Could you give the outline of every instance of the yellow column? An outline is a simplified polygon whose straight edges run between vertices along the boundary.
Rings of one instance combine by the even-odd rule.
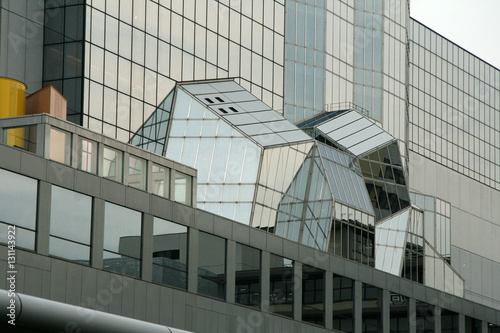
[[[26,85],[19,81],[10,78],[0,77],[0,118],[12,117],[25,115],[26,91]],[[25,148],[25,131],[22,127],[17,129],[13,129],[7,130],[7,144],[13,146]]]

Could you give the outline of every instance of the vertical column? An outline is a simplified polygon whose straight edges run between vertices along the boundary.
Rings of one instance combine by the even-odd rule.
[[[98,268],[102,269],[103,265],[103,252],[104,230],[105,203],[105,201],[101,199],[97,198],[93,198],[92,226],[92,236],[91,259],[91,263],[92,267]]]
[[[333,329],[333,276],[331,272],[325,271],[325,314],[324,312],[325,320],[325,328],[328,329]]]
[[[488,322],[486,321],[482,321],[481,324],[481,332],[484,333],[488,333]]]
[[[438,306],[434,306],[434,331],[437,332],[441,332],[441,308]]]
[[[409,301],[408,315],[409,323],[409,333],[416,333],[416,324],[417,320],[416,307],[416,301],[414,298],[410,298]]]
[[[199,232],[197,229],[191,228],[189,230],[188,253],[188,291],[197,294],[198,265],[198,254]]]
[[[71,167],[75,168],[76,170],[78,167],[78,161],[80,157],[78,153],[79,151],[79,146],[78,148],[79,142],[79,137],[76,133],[72,133],[71,138],[71,158],[70,163]]]
[[[231,240],[227,240],[226,257],[226,298],[227,302],[234,303],[235,301],[235,282],[236,260],[236,242]]]
[[[390,331],[390,294],[389,290],[387,290],[383,289],[382,294],[382,317],[383,333],[389,333]]]
[[[463,313],[459,313],[458,316],[458,332],[461,333],[468,333],[466,332],[465,315]]]
[[[294,261],[294,282],[293,307],[293,314],[294,320],[298,321],[302,321],[302,272],[303,266],[301,262]]]
[[[49,255],[50,228],[50,221],[51,199],[51,184],[43,181],[39,181],[38,184],[37,221],[36,244],[36,248],[38,253],[42,255]]]
[[[362,282],[356,280],[355,282],[354,280],[354,331],[357,332],[361,332],[362,330]]]
[[[47,156],[45,156],[46,148],[46,144],[48,150],[48,145],[47,141],[48,137],[48,130],[46,131],[47,127],[45,123],[41,123],[36,125],[37,134],[36,141],[36,154],[43,157],[48,158],[48,154]],[[46,137],[46,133],[47,131],[47,135]]]
[[[154,218],[152,215],[143,213],[142,239],[142,251],[141,249],[142,268],[141,266],[142,271],[141,276],[143,280],[148,281],[152,281],[152,268],[153,238],[153,224]]]
[[[261,283],[261,310],[264,312],[269,312],[270,300],[269,301],[270,289],[270,253],[262,250],[261,255],[261,273],[260,277]]]

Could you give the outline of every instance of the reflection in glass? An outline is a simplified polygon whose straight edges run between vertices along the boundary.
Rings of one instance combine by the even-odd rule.
[[[202,232],[199,233],[198,256],[198,293],[222,299],[225,299],[226,273],[226,241],[225,239]]]
[[[171,170],[170,169],[156,164],[152,164],[152,193],[166,198],[170,198],[170,174]]]
[[[362,286],[362,332],[382,332],[382,289],[374,287],[370,285],[363,283]]]
[[[175,190],[174,197],[175,201],[185,204],[190,205],[192,204],[192,177],[186,174],[179,172],[175,172],[175,183],[174,192]]]
[[[302,320],[305,321],[320,325],[324,325],[324,304],[325,286],[324,271],[307,265],[303,265],[302,282]]]
[[[140,276],[141,256],[141,213],[130,209],[106,202],[105,207],[104,234],[104,269],[115,271],[134,276]]]
[[[97,142],[92,141],[85,138],[79,137],[79,151],[78,168],[81,170],[93,173],[97,173],[97,156],[98,152],[97,147]]]
[[[293,261],[283,257],[271,254],[270,263],[270,294],[269,298],[270,302],[270,310],[271,312],[289,317],[293,317],[293,304],[294,282]]]
[[[36,153],[36,144],[37,130],[37,126],[27,126],[23,127],[4,129],[4,137],[2,142],[10,146],[19,148],[24,149],[33,153]]]
[[[103,147],[103,177],[116,181],[121,182],[122,180],[122,170],[123,166],[122,161],[122,157],[123,153],[122,152],[109,147]]]
[[[390,293],[390,332],[395,332],[408,333],[409,331],[408,304],[409,299],[402,295]]]
[[[49,253],[53,255],[89,264],[89,255],[91,232],[92,198],[82,194],[55,186],[52,186],[51,208],[50,219],[50,232],[51,236]]]
[[[143,190],[147,189],[146,188],[146,160],[133,156],[129,156],[128,170],[127,185]]]
[[[348,278],[339,275],[333,274],[333,327],[334,329],[348,333],[354,333],[354,281]]]
[[[415,323],[417,332],[428,333],[434,333],[434,306],[417,300],[416,303],[416,319]]]
[[[187,227],[155,217],[154,219],[153,240],[153,281],[156,282],[173,286],[184,289],[187,289],[187,238],[188,232]]]
[[[452,333],[458,333],[459,331],[459,317],[458,313],[449,310],[443,309],[441,313],[441,332]],[[473,332],[472,330],[468,330],[467,332]]]
[[[470,316],[465,316],[465,332],[477,333],[481,333],[482,331],[482,321],[474,318],[468,317]],[[500,329],[499,327],[499,331],[500,333]]]
[[[71,134],[67,132],[56,129],[52,127],[50,129],[50,139],[49,158],[52,160],[69,165],[71,160]]]
[[[37,201],[37,181],[5,170],[0,169],[0,243],[8,244],[8,232],[12,230],[9,226],[14,226],[16,239],[16,247],[35,250],[35,232]]]
[[[236,279],[235,286],[236,290],[235,299],[236,303],[238,303],[250,306],[259,307],[260,305],[260,290],[261,286],[260,277],[261,267],[260,250],[237,243],[236,246],[236,271],[235,275]]]

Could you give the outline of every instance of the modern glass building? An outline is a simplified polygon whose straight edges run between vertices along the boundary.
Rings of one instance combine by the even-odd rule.
[[[7,119],[2,123],[2,146],[1,171],[6,173],[4,190],[26,182],[25,199],[32,203],[20,219],[3,206],[2,228],[17,224],[26,270],[39,269],[51,276],[41,282],[22,277],[24,294],[80,305],[85,299],[51,292],[45,284],[56,285],[79,275],[97,276],[96,283],[81,283],[80,297],[96,297],[103,284],[102,272],[113,271],[121,282],[130,279],[138,289],[117,295],[98,310],[195,331],[288,331],[291,326],[303,331],[388,332],[496,332],[500,323],[500,204],[500,71],[410,17],[410,2],[403,0],[91,0],[0,1],[0,75],[26,83],[28,97],[46,85],[52,85],[67,99],[66,123],[50,117]],[[166,305],[154,295],[141,296],[144,290],[161,298],[175,296],[185,300],[174,306]],[[135,298],[149,304],[144,311],[124,304]],[[100,183],[99,192],[85,184],[91,178]],[[41,175],[27,161],[43,166]],[[190,322],[196,315],[201,320],[198,327]],[[71,216],[63,210],[73,206]]]

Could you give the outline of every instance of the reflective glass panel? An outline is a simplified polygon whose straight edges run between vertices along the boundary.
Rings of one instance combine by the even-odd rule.
[[[71,134],[67,132],[56,129],[52,127],[50,129],[50,139],[49,158],[52,160],[69,165],[71,160]]]
[[[122,181],[122,177],[123,161],[122,163],[123,156],[122,152],[109,147],[104,147],[103,150],[102,164],[103,166],[103,177],[116,181],[120,182]]]
[[[333,328],[337,330],[349,333],[354,332],[354,281],[348,278],[339,275],[333,274]]]
[[[4,129],[4,134],[3,143],[15,147],[24,149],[33,153],[36,153],[36,148],[37,126],[27,126],[23,127]]]
[[[283,257],[271,254],[270,263],[270,293],[269,297],[270,305],[270,311],[282,315],[289,317],[293,317],[293,304],[294,284],[293,261]]]
[[[175,171],[175,182],[174,186],[175,192],[174,197],[175,201],[185,204],[190,205],[192,204],[192,177],[188,175]]]
[[[6,223],[33,230],[35,229],[37,202],[37,180],[26,177],[4,170],[0,169],[0,222]]]
[[[260,250],[237,243],[236,246],[236,271],[235,275],[236,279],[235,283],[236,287],[235,301],[241,304],[256,307],[260,307],[260,294],[261,284],[260,280],[261,266]]]
[[[324,302],[325,290],[324,271],[304,264],[302,275],[302,320],[305,321],[320,325],[324,325]]]
[[[104,234],[104,268],[110,270],[134,276],[140,276],[141,246],[141,213],[127,208],[106,202],[105,207]]]
[[[79,139],[78,168],[81,170],[93,173],[97,173],[97,157],[98,153],[97,146],[97,142],[92,141],[85,138],[80,137]]]
[[[147,173],[146,160],[130,155],[129,157],[128,170],[127,181],[127,185],[143,190],[147,189],[146,188],[146,175]]]
[[[198,256],[198,293],[222,299],[225,299],[226,273],[226,240],[216,236],[202,232],[199,233]]]
[[[50,221],[50,234],[55,236],[87,245],[90,245],[91,232],[92,198],[89,196],[55,186],[52,186],[51,208]]]
[[[155,217],[154,219],[153,240],[153,281],[185,289],[187,288],[187,261],[188,255],[187,240],[188,232],[187,227]]]
[[[370,285],[363,283],[362,286],[362,332],[382,332],[382,289],[374,287]]]
[[[152,175],[151,173],[152,180],[152,193],[161,196],[168,198],[170,197],[170,176],[171,170],[168,168],[156,164],[152,164]]]
[[[67,259],[83,264],[90,264],[90,246],[85,245],[56,237],[51,236],[50,238],[49,253],[55,256]]]
[[[395,332],[408,333],[409,331],[408,306],[409,299],[405,296],[393,293],[390,293],[390,331]]]

